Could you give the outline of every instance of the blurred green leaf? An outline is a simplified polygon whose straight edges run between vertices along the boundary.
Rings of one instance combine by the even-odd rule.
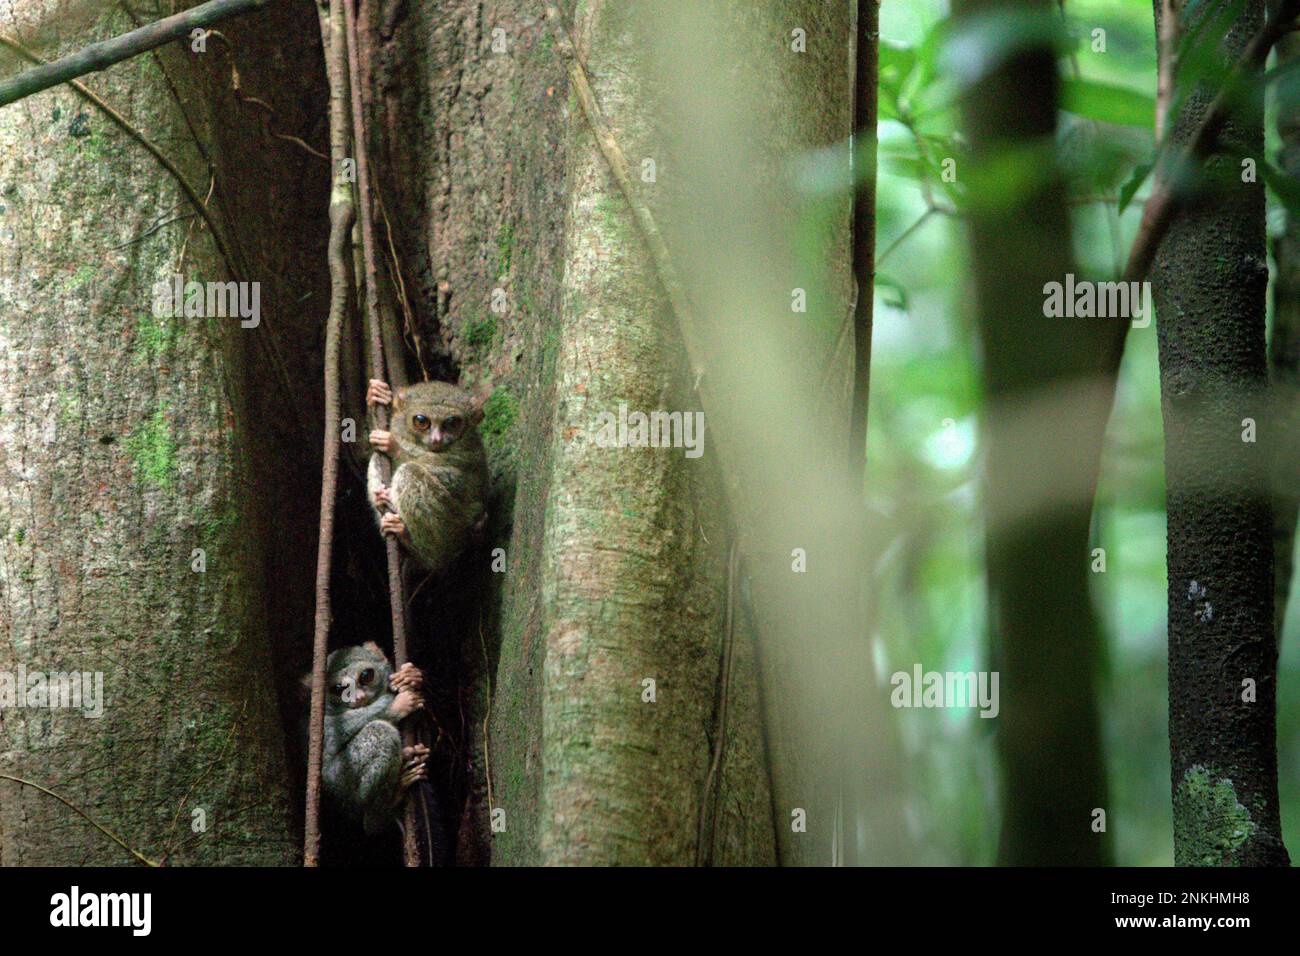
[[[1153,168],[1153,163],[1145,163],[1136,167],[1128,181],[1120,188],[1118,211],[1122,214],[1132,200],[1134,196]]]
[[[926,180],[930,174],[930,169],[923,159],[915,155],[883,155],[881,164],[884,169],[894,175],[918,181]]]
[[[904,310],[908,309],[908,299],[906,289],[896,280],[886,275],[879,274],[875,275],[875,286],[883,301],[889,305]]]
[[[1300,217],[1300,181],[1286,175],[1278,169],[1267,163],[1262,163],[1261,168],[1266,184],[1275,194],[1293,217]]]
[[[896,101],[902,91],[904,83],[912,72],[917,60],[916,53],[913,48],[882,41],[879,48],[879,86],[882,91],[888,91]]]
[[[1069,78],[1064,81],[1063,96],[1064,108],[1087,118],[1116,125],[1150,128],[1154,125],[1155,107],[1154,98],[1135,90],[1112,84],[1079,78]]]
[[[973,208],[996,210],[1007,208],[1042,189],[1051,181],[1056,166],[1055,143],[1048,141],[1040,143],[1027,143],[1007,146],[983,156],[979,163],[969,163],[961,177],[966,184],[965,196],[967,205]]]

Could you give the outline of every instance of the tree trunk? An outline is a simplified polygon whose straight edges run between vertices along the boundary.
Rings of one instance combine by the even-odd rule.
[[[1267,408],[1264,299],[1267,279],[1263,180],[1245,182],[1239,156],[1263,158],[1263,125],[1259,99],[1253,98],[1233,112],[1220,138],[1231,150],[1206,162],[1200,171],[1213,198],[1178,215],[1158,249],[1151,276],[1157,313],[1167,491],[1168,551],[1169,722],[1176,864],[1181,865],[1280,865],[1288,862],[1279,827],[1275,734],[1276,648],[1273,611],[1273,531],[1268,468],[1274,434]],[[1248,0],[1225,38],[1209,36],[1220,56],[1234,61],[1263,22],[1263,0]],[[1186,142],[1203,115],[1214,91],[1200,88],[1189,95],[1171,130],[1175,142]]]
[[[992,665],[1000,674],[999,748],[1001,756],[1003,815],[998,860],[1007,865],[1099,865],[1110,859],[1109,837],[1095,828],[1108,802],[1098,710],[1099,628],[1090,593],[1090,523],[1104,431],[1110,414],[1125,319],[1051,318],[1044,316],[1045,286],[1074,273],[1069,212],[1054,152],[1060,86],[1055,51],[1045,42],[1008,53],[967,89],[963,111],[972,151],[968,170],[957,174],[972,188],[970,231],[987,408],[983,424],[987,451],[984,487]],[[1003,200],[995,178],[979,178],[1020,150],[1041,174]],[[1052,4],[1035,0],[969,0],[958,8],[969,19],[996,8],[1031,16],[1049,11]]]
[[[782,599],[804,576],[789,573],[793,546],[816,550],[828,532],[767,535],[742,550],[740,581],[727,582],[732,521],[717,448],[726,441],[764,459],[765,486],[733,478],[796,527],[833,474],[835,500],[843,503],[848,389],[812,423],[838,438],[782,452],[783,436],[810,430],[802,405],[788,404],[757,442],[746,437],[774,397],[798,389],[798,375],[761,397],[747,421],[709,409],[704,457],[687,459],[681,449],[600,448],[592,441],[599,414],[618,410],[694,412],[711,385],[739,408],[773,383],[769,371],[727,371],[735,355],[759,352],[752,332],[717,321],[731,335],[703,386],[690,375],[682,341],[635,221],[568,86],[565,62],[536,3],[499,0],[403,7],[392,24],[373,14],[375,85],[391,194],[385,194],[413,286],[425,355],[446,374],[494,387],[487,423],[497,498],[492,544],[504,547],[508,568],[498,602],[455,642],[495,673],[488,715],[481,668],[465,719],[471,776],[461,838],[462,858],[485,858],[489,807],[501,812],[490,838],[493,863],[769,863],[781,860],[830,862],[835,796],[827,741],[846,732],[824,733],[872,691],[867,668],[839,667],[832,680],[868,679],[812,704],[812,676],[835,670],[837,646],[817,642],[859,635],[850,625],[830,625],[821,604],[841,614],[852,581],[826,545],[817,554],[822,576],[797,601]],[[636,190],[662,223],[676,263],[700,292],[694,271],[743,278],[750,288],[721,312],[752,301],[801,337],[792,353],[807,366],[822,362],[848,303],[848,195],[837,199],[816,265],[832,278],[796,277],[785,262],[755,282],[747,271],[776,263],[768,249],[744,263],[761,221],[789,230],[791,205],[780,175],[799,152],[845,142],[850,125],[850,16],[816,2],[653,6],[608,0],[561,5],[599,101],[633,167]],[[671,20],[684,10],[745,57],[749,85],[739,102],[761,104],[766,128],[742,135],[748,154],[720,164],[666,106],[708,87],[724,103],[733,89],[695,64],[667,79],[661,45],[684,30]],[[678,200],[704,197],[693,214],[719,209],[715,173],[741,168],[728,188],[727,248],[697,249]],[[728,592],[736,626],[722,758],[711,771],[719,730]],[[787,739],[772,759],[779,797],[769,790],[759,685],[769,717],[768,740]],[[790,289],[806,286],[821,312],[790,321]],[[717,810],[701,847],[698,823],[711,786]],[[732,196],[769,204],[747,223]],[[809,811],[808,833],[791,831],[794,810]],[[807,54],[789,49],[795,28],[807,31]],[[872,780],[876,797],[893,790],[882,774]],[[658,164],[655,181],[642,179],[645,158]],[[841,361],[835,378],[847,387],[849,367]],[[847,526],[818,516],[819,528]]]
[[[1269,354],[1277,439],[1274,443],[1275,615],[1277,640],[1281,640],[1292,582],[1297,519],[1300,514],[1300,456],[1293,451],[1300,446],[1300,216],[1291,208],[1286,215],[1284,231],[1273,244],[1277,272],[1273,294],[1273,331]],[[1278,132],[1281,144],[1277,166],[1292,182],[1300,182],[1300,75],[1293,71],[1277,80]],[[1300,34],[1290,33],[1277,44],[1277,65],[1293,69],[1300,58]]]
[[[490,391],[483,428],[494,474],[488,542],[445,579],[414,587],[412,654],[430,673],[438,741],[430,768],[464,863],[825,863],[854,857],[878,862],[901,829],[880,690],[871,676],[850,558],[861,538],[845,469],[852,363],[827,358],[850,303],[849,193],[839,192],[810,209],[787,173],[803,155],[844,147],[852,125],[850,12],[814,0],[655,5],[603,0],[564,5],[586,69],[636,173],[652,158],[660,171],[634,187],[659,218],[706,324],[695,369],[644,239],[571,92],[556,38],[532,0],[453,0],[437,5],[369,1],[361,6],[363,95],[382,210],[379,231],[410,353],[391,377],[442,378]],[[18,783],[0,788],[0,852],[5,862],[129,860],[114,840],[168,862],[292,862],[303,772],[297,704],[278,694],[308,664],[315,537],[328,166],[302,145],[324,146],[325,87],[313,10],[279,4],[229,25],[200,53],[178,43],[92,78],[173,159],[219,229],[220,244],[184,216],[192,211],[156,161],[60,87],[0,113],[4,316],[5,534],[0,550],[7,666],[103,668],[109,705],[101,721],[0,710],[14,773],[58,791],[113,834],[97,833],[51,797]],[[381,546],[357,481],[343,481],[338,504],[331,647],[384,636]],[[154,320],[148,313],[153,282],[172,275],[262,282],[262,327],[244,330],[233,320]],[[702,460],[681,448],[602,448],[594,439],[601,413],[668,411],[690,416],[707,404]],[[68,47],[133,26],[117,9],[101,23],[70,2]],[[729,151],[688,117],[719,106]],[[353,858],[326,817],[322,849],[327,862]],[[688,18],[693,49],[684,63],[672,39]],[[208,831],[183,834],[195,807],[207,809]],[[206,571],[190,571],[195,547],[206,549]],[[77,834],[52,851],[47,833]]]
[[[291,402],[260,338],[301,329],[284,306],[312,286],[295,260],[315,241],[307,228],[296,251],[271,238],[292,222],[299,181],[314,188],[313,158],[265,135],[229,96],[230,68],[215,38],[204,55],[177,46],[118,65],[87,82],[170,157],[200,196],[208,194],[209,168],[218,177],[210,209],[226,235],[228,256],[222,257],[172,179],[145,150],[65,85],[0,110],[0,463],[0,674],[80,671],[102,676],[103,716],[33,705],[0,709],[5,772],[57,792],[147,859],[171,863],[285,864],[297,858],[291,795],[271,646],[303,604],[292,595],[303,528],[293,523],[296,467],[277,451],[296,434]],[[124,849],[51,796],[19,783],[0,781],[0,862],[7,864],[114,864],[132,860]],[[272,75],[287,107],[278,122],[301,123],[295,78],[277,64],[313,61],[311,21],[298,11],[268,13],[226,30],[243,63],[245,88],[259,90]],[[261,281],[261,326],[242,329],[239,318],[165,318],[152,314],[154,284],[178,274],[196,281],[231,279],[232,266],[244,281]],[[31,40],[65,11],[61,5],[29,3],[5,15],[0,30]],[[268,171],[258,202],[228,192],[227,157],[233,146],[243,172]],[[101,37],[134,24],[117,7],[86,26]],[[79,32],[63,48],[41,47],[46,57],[85,45]],[[212,112],[180,105],[207,101]]]

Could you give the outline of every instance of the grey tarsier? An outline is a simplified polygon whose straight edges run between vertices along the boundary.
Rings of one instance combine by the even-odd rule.
[[[452,384],[430,381],[399,389],[395,395],[385,382],[370,380],[366,403],[392,405],[391,431],[374,430],[369,434],[372,447],[390,458],[394,469],[387,489],[380,483],[378,454],[372,454],[368,471],[368,486],[383,533],[395,535],[427,570],[443,573],[463,549],[470,532],[482,527],[489,481],[486,454],[476,425],[482,420],[482,401]]]
[[[327,659],[327,673],[322,772],[324,790],[343,810],[361,821],[367,833],[379,833],[392,823],[409,787],[426,778],[427,747],[419,744],[403,749],[398,722],[423,708],[421,672],[409,662],[393,673],[387,658],[378,646],[370,641],[364,645],[334,650]]]

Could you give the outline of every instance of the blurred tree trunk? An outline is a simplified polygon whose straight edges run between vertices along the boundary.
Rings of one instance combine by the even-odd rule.
[[[1300,217],[1293,208],[1286,213],[1284,232],[1274,243],[1277,274],[1274,286],[1273,330],[1270,351],[1271,383],[1275,397],[1277,439],[1274,444],[1275,570],[1275,615],[1277,640],[1281,640],[1292,582],[1297,519],[1300,515],[1300,455],[1295,451],[1300,445]],[[1283,174],[1294,182],[1300,182],[1300,74],[1292,72],[1277,80],[1278,132],[1281,143],[1278,165]],[[1300,34],[1290,33],[1277,44],[1277,65],[1294,68],[1300,60]]]
[[[303,603],[293,595],[302,567],[292,553],[312,551],[294,517],[306,483],[287,449],[297,434],[289,400],[257,337],[303,329],[284,305],[312,287],[298,262],[317,241],[297,204],[297,191],[318,186],[314,157],[267,136],[230,96],[230,65],[215,39],[204,56],[178,46],[126,62],[86,81],[174,161],[201,197],[217,177],[210,207],[229,240],[231,262],[224,261],[174,181],[148,153],[66,85],[0,109],[0,672],[102,672],[103,712],[96,720],[75,709],[0,708],[0,770],[57,792],[147,858],[175,864],[287,864],[296,860],[297,842],[271,641],[280,647]],[[114,864],[132,861],[127,852],[55,799],[29,786],[0,780],[0,862],[7,864]],[[286,59],[313,64],[311,10],[271,12],[225,30],[244,65],[243,84],[287,106],[277,120],[294,127],[314,111],[311,79],[284,73]],[[231,264],[261,287],[261,326],[245,330],[236,318],[156,318],[152,312],[154,283],[178,273],[198,281],[229,279]],[[64,26],[71,32],[37,50],[52,57],[134,25],[117,4],[92,20],[60,19],[64,5],[34,2],[7,6],[0,29],[35,42]],[[229,190],[232,165],[259,183],[256,197]],[[139,4],[144,18],[171,12]],[[296,219],[298,243],[281,240]]]
[[[1007,865],[1104,864],[1110,860],[1109,837],[1093,830],[1094,811],[1108,807],[1098,706],[1099,628],[1090,593],[1090,523],[1104,431],[1109,417],[1125,319],[1044,317],[1045,285],[1074,272],[1069,211],[1054,152],[1060,84],[1055,49],[1027,28],[1027,36],[968,86],[962,107],[972,152],[968,170],[957,172],[971,190],[970,235],[986,398],[984,487],[993,667],[1000,672],[1001,712],[997,720],[1002,767],[1003,818],[998,859]],[[965,22],[995,9],[1043,20],[1055,5],[1044,0],[967,0],[957,7]],[[1009,195],[991,171],[1013,158],[1034,172]]]
[[[1176,864],[1181,865],[1275,865],[1288,863],[1279,825],[1275,725],[1277,645],[1274,632],[1273,529],[1268,466],[1274,441],[1266,387],[1265,298],[1267,283],[1263,181],[1246,182],[1238,155],[1263,158],[1262,98],[1254,95],[1231,116],[1220,138],[1231,150],[1206,162],[1200,171],[1209,198],[1175,218],[1155,258],[1151,277],[1157,312],[1167,491],[1168,553],[1169,724]],[[1209,30],[1205,42],[1215,44],[1215,55],[1232,62],[1263,23],[1264,0],[1248,0],[1224,39]],[[1200,122],[1215,91],[1204,87],[1190,92],[1171,129],[1175,142],[1185,142]]]

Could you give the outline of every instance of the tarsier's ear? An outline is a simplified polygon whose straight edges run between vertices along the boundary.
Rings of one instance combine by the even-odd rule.
[[[490,386],[484,386],[471,394],[469,404],[469,418],[472,426],[477,426],[484,418],[484,407],[491,392]]]
[[[311,670],[301,675],[299,682],[299,695],[303,703],[309,703],[310,701],[313,680]]]
[[[387,656],[377,643],[373,641],[368,641],[361,646],[376,657],[388,663]]]
[[[407,397],[407,389],[406,391],[406,387],[395,389],[393,398],[392,407],[393,411],[398,411],[405,406]]]

